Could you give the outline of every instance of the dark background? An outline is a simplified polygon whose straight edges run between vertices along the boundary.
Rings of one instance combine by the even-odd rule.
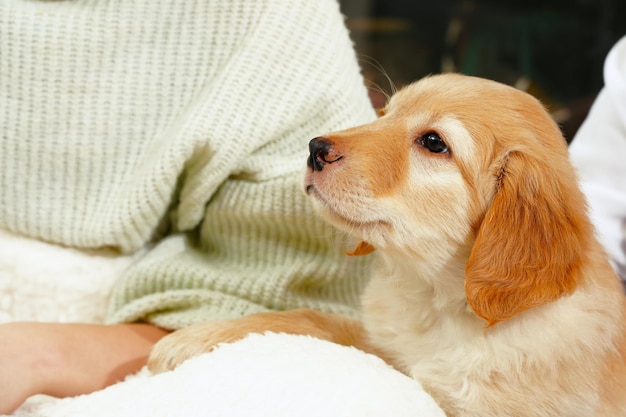
[[[567,140],[571,140],[586,115],[591,104],[602,86],[602,66],[607,53],[620,37],[626,34],[626,0],[620,0],[383,0],[340,0],[365,76],[370,86],[370,95],[375,107],[384,106],[385,96],[378,90],[391,91],[390,80],[399,88],[426,75],[446,71],[453,71],[494,79],[530,92],[542,101],[561,125]]]

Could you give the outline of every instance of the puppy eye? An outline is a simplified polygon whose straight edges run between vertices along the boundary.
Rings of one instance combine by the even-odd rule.
[[[446,153],[449,151],[447,146],[443,140],[441,139],[439,135],[433,132],[429,132],[418,139],[418,143],[429,151],[433,153]]]

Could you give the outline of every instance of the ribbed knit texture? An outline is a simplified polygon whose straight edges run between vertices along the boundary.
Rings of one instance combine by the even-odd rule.
[[[206,319],[234,317],[259,311],[306,306],[350,315],[367,274],[367,259],[343,257],[340,250],[348,245],[343,237],[315,217],[301,190],[307,144],[312,137],[372,120],[374,116],[336,0],[297,2],[286,0],[184,0],[80,0],[68,1],[4,0],[0,8],[0,228],[53,243],[85,249],[111,247],[128,254],[144,247],[171,218],[170,234],[125,274],[114,289],[109,318],[111,322],[147,320],[171,329]]]

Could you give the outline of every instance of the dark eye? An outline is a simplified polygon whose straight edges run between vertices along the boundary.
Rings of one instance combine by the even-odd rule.
[[[444,141],[440,138],[438,134],[431,132],[424,135],[418,139],[418,143],[429,151],[433,153],[448,153],[448,148]]]

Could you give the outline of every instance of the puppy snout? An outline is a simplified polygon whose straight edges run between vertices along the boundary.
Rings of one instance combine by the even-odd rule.
[[[334,145],[330,140],[324,137],[319,137],[312,139],[309,143],[309,156],[306,164],[314,171],[322,171],[325,165],[334,163],[342,159],[342,155],[336,152]]]

